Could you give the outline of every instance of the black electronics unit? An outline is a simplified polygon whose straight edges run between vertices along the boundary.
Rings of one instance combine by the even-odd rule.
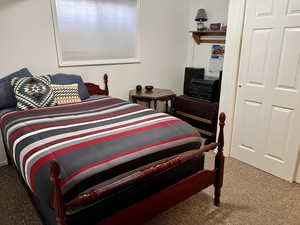
[[[192,97],[197,98],[210,102],[218,102],[220,94],[219,93],[219,79],[217,79],[211,80],[213,79],[206,80],[196,79],[192,79],[191,84],[189,90],[189,95]]]
[[[184,93],[185,95],[189,95],[190,88],[192,80],[195,79],[199,79],[203,80],[205,75],[205,69],[203,68],[197,68],[187,67],[186,69],[185,67],[185,72],[184,89]]]
[[[205,79],[205,72],[204,68],[186,68],[185,73],[184,94],[191,97],[210,102],[218,102],[220,97],[220,89],[221,85],[220,81],[222,78],[222,70],[220,73],[220,77],[218,78],[213,78]]]

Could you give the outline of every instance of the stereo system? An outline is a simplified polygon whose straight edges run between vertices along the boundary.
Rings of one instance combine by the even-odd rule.
[[[214,78],[210,77],[205,79],[205,69],[203,68],[186,68],[185,72],[184,93],[185,95],[206,101],[211,102],[218,102],[220,97],[220,89],[221,85],[220,81],[222,78],[222,72],[220,72],[220,78]]]

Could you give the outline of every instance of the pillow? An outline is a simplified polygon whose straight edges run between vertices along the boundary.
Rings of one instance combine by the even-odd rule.
[[[81,77],[81,76],[76,75],[64,74],[54,74],[56,75],[52,75],[51,80],[52,80],[52,84],[67,85],[77,83],[78,85],[79,95],[82,101],[83,100],[84,100],[90,97],[90,96],[86,87]]]
[[[0,102],[0,109],[4,109],[12,107],[16,107],[17,102],[15,96],[14,97],[14,92],[10,84],[11,84],[11,80],[16,77],[20,77],[18,78],[25,77],[32,77],[32,74],[25,68],[22,69],[5,77],[1,79],[0,80],[0,97],[1,95]]]
[[[11,82],[17,101],[17,110],[26,110],[45,107],[55,106],[56,104],[52,88],[51,87],[51,79],[49,75],[48,76],[32,77],[17,78],[13,78]]]
[[[76,103],[81,102],[81,101],[78,90],[78,84],[76,83],[77,84],[63,85],[56,85],[52,84],[51,87],[52,87],[56,103],[59,105],[65,104]]]

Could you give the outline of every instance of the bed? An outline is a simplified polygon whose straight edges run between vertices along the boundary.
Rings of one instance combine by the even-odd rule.
[[[158,113],[139,105],[130,103],[117,98],[109,97],[108,76],[104,76],[105,89],[101,89],[98,85],[91,83],[85,83],[88,91],[92,97],[80,103],[23,111],[8,110],[1,118],[1,128],[9,164],[15,167],[44,223],[48,225],[113,225],[123,224],[137,225],[145,222],[161,212],[213,184],[215,188],[214,204],[219,207],[221,189],[223,182],[224,161],[223,150],[223,130],[225,119],[225,113],[220,113],[220,130],[218,142],[200,148],[202,139],[194,128],[181,120],[163,113]],[[218,150],[215,160],[215,168],[211,170],[204,170],[204,153],[217,148]]]

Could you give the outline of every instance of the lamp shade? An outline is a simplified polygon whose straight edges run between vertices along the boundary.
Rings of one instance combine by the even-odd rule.
[[[195,21],[204,22],[208,20],[206,10],[204,9],[199,9],[195,19]]]

